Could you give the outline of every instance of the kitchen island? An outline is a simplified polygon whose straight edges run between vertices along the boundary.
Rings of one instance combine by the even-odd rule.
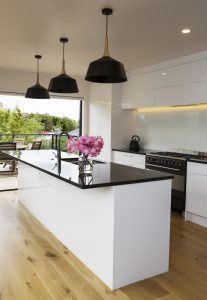
[[[170,208],[171,202],[171,186],[172,176],[165,173],[140,169],[107,162],[98,162],[94,164],[91,176],[79,176],[78,166],[74,160],[76,157],[62,152],[61,168],[57,169],[56,159],[52,150],[7,151],[6,153],[19,161],[18,167],[19,187],[18,196],[21,203],[52,233],[111,289],[116,289],[140,280],[168,271],[169,265]]]

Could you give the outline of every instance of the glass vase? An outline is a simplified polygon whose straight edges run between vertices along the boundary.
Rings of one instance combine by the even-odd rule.
[[[79,156],[79,163],[78,161],[79,172],[80,176],[82,174],[84,175],[91,174],[93,169],[93,161],[94,160],[90,159],[84,155],[80,155],[82,156]]]

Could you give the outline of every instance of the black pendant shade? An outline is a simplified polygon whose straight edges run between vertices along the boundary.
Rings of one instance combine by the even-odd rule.
[[[50,91],[56,93],[76,93],[79,91],[78,88],[76,80],[66,74],[61,74],[51,79],[50,82],[48,89]]]
[[[92,82],[103,83],[119,83],[127,81],[126,73],[125,72],[124,65],[120,62],[114,59],[109,55],[108,44],[108,15],[111,15],[114,11],[110,8],[105,8],[103,9],[102,10],[102,14],[107,16],[106,17],[106,27],[105,46],[104,53],[103,57],[94,61],[90,63],[85,77],[85,80]]]
[[[60,42],[63,43],[63,52],[62,69],[62,73],[59,75],[51,79],[50,82],[48,89],[50,92],[59,93],[75,93],[79,92],[76,80],[73,78],[67,75],[65,71],[65,67],[64,50],[64,46],[68,41],[68,39],[66,38],[60,38]]]
[[[25,96],[26,98],[43,99],[49,99],[50,97],[50,96],[47,89],[45,88],[39,84],[35,84],[35,85],[27,89],[27,91]]]
[[[90,63],[88,69],[85,79],[88,81],[92,82],[103,83],[118,83],[127,81],[124,65],[118,61],[109,56],[103,56],[103,57]]]
[[[39,80],[39,58],[40,60],[42,56],[40,55],[35,55],[35,57],[37,60],[37,81],[35,85],[27,89],[26,95],[25,96],[26,98],[41,99],[49,99],[50,97],[49,93],[47,89],[40,85]]]

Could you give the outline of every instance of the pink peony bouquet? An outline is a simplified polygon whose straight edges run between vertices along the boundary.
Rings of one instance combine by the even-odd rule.
[[[100,153],[103,147],[104,143],[103,138],[99,136],[89,136],[85,135],[87,136],[80,136],[76,141],[73,136],[68,139],[66,147],[67,147],[67,151],[71,153],[74,152],[78,151],[84,155],[86,157],[90,156],[93,157],[97,157]]]

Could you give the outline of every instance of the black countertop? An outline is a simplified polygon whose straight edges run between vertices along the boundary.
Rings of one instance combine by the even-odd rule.
[[[124,148],[122,149],[118,148],[114,148],[111,150],[116,151],[129,153],[145,155],[151,153],[155,153],[159,151],[160,150],[144,149],[139,149],[141,150],[134,152],[136,151],[131,151],[128,149]],[[204,164],[207,164],[207,156],[202,155],[198,154],[197,156],[195,153],[193,158],[187,158],[187,161],[192,162]]]
[[[61,162],[61,169],[59,173],[56,164],[57,160],[54,155],[55,151],[53,150],[23,150],[21,151],[3,151],[3,152],[16,159],[35,168],[64,181],[65,181],[82,189],[102,187],[137,183],[154,181],[171,179],[174,177],[167,173],[160,172],[151,170],[147,170],[131,167],[109,162],[106,162],[98,164],[94,164],[93,167],[92,176],[79,176],[78,166],[72,163],[64,161]],[[68,154],[62,151],[62,158],[73,158],[78,156]]]
[[[189,162],[201,163],[202,164],[207,164],[207,157],[205,156],[199,156],[197,157],[188,159]]]
[[[144,149],[139,149],[139,151],[131,151],[127,148],[119,149],[121,148],[113,148],[112,151],[116,151],[129,153],[138,154],[145,155],[149,153],[157,152],[159,150]]]

